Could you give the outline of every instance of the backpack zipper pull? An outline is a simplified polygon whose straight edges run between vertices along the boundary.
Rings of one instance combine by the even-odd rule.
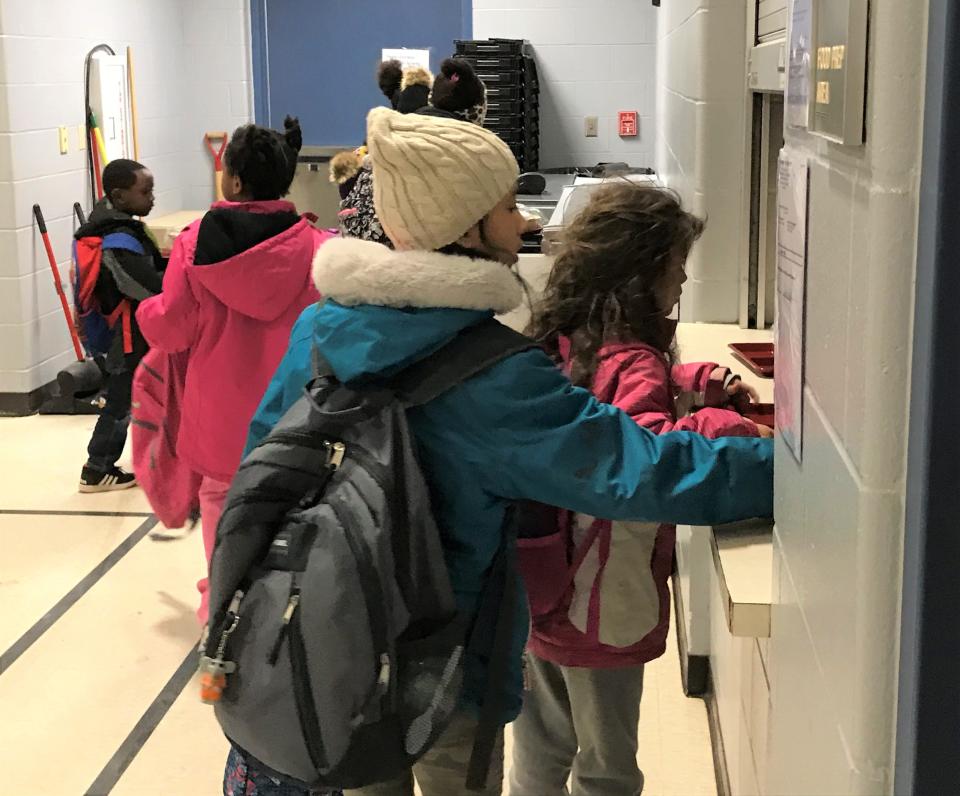
[[[389,687],[391,676],[391,663],[389,654],[382,653],[379,660],[380,668],[378,678],[378,692],[381,696],[386,693]]]
[[[235,662],[224,659],[227,644],[231,635],[237,628],[240,618],[240,604],[244,594],[242,590],[236,591],[228,609],[227,616],[229,623],[222,632],[214,657],[202,656],[200,662],[200,684],[202,701],[208,704],[215,704],[220,701],[225,688],[227,675],[234,673],[238,669]]]
[[[330,452],[328,460],[328,466],[333,470],[339,469],[343,462],[346,451],[346,446],[341,442],[335,442],[330,445]]]
[[[292,617],[298,606],[300,601],[300,595],[299,590],[295,590],[291,594],[282,618],[282,624],[279,632],[274,644],[268,657],[268,662],[271,666],[276,665],[283,642],[287,634]]]
[[[331,443],[327,441],[327,471],[326,478],[313,489],[307,492],[299,502],[300,509],[309,509],[316,505],[319,501],[326,487],[328,480],[340,467],[345,457],[346,447],[344,443],[340,442]]]

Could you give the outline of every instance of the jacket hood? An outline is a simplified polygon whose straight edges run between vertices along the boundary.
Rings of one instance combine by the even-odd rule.
[[[405,309],[371,305],[345,306],[329,299],[317,308],[314,323],[314,340],[341,382],[361,382],[376,378],[388,378],[437,350],[450,341],[462,330],[492,316],[491,312],[446,308],[422,309],[411,308]]]
[[[107,198],[102,198],[94,206],[86,222],[75,231],[75,238],[94,236],[101,236],[108,232],[121,228],[127,228],[135,232],[142,233],[145,228],[142,222],[127,213],[117,210]]]
[[[655,346],[644,342],[635,341],[629,342],[606,343],[598,350],[598,357],[601,361],[625,353],[643,351],[651,353],[666,362],[668,361],[668,354]],[[675,328],[675,321],[673,325]]]
[[[512,271],[500,263],[432,252],[416,251],[397,252],[373,242],[338,238],[323,245],[314,258],[314,282],[327,301],[315,313],[315,340],[339,379],[347,382],[392,375],[443,346],[462,330],[495,314],[515,308],[522,301],[522,287]]]
[[[242,203],[216,202],[199,225],[196,255],[202,250],[204,263],[193,262],[190,276],[201,283],[226,305],[237,312],[259,320],[272,321],[282,315],[292,303],[301,297],[308,284],[311,259],[316,246],[314,230],[306,218],[294,219],[295,207],[291,202],[275,201]],[[233,247],[219,252],[226,255],[222,260],[209,253],[216,245],[209,242],[213,237],[222,237],[222,245]],[[236,244],[237,235],[228,236],[224,234],[229,228],[240,232],[239,239],[246,242]]]
[[[651,344],[640,341],[630,341],[626,342],[608,342],[603,344],[597,352],[598,361],[603,361],[627,352],[646,351],[654,354],[666,363],[670,363],[670,352]],[[664,318],[661,322],[662,339],[674,345],[678,320],[670,318]],[[559,344],[560,355],[564,362],[569,362],[572,346],[570,339],[566,337],[561,337]]]
[[[508,267],[496,261],[419,250],[396,251],[379,244],[363,240],[343,238],[330,241],[317,251],[313,266],[313,277],[319,293],[344,305],[369,304],[400,308],[449,308],[491,311],[498,313],[508,312],[519,306],[524,295],[519,277]]]

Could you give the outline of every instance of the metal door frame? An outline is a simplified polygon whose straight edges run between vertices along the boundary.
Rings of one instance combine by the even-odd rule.
[[[757,0],[750,0],[747,6],[747,73],[745,77],[745,107],[744,175],[742,180],[743,226],[741,233],[740,257],[739,322],[740,328],[766,328],[766,300],[765,285],[767,276],[777,265],[767,261],[766,252],[768,211],[765,187],[769,178],[770,160],[770,94],[783,94],[782,90],[776,91],[774,82],[767,80],[768,69],[759,69],[756,63],[762,60],[763,68],[770,64],[769,58],[763,57],[775,52],[773,48],[785,46],[785,40],[759,43],[757,33]],[[755,322],[751,323],[751,303],[755,308]],[[754,197],[754,188],[761,189],[761,195]],[[757,247],[755,265],[753,259],[754,243]],[[757,73],[761,73],[762,78],[757,82]]]
[[[897,729],[894,792],[899,796],[960,793],[960,766],[956,761],[960,740],[960,689],[956,681],[960,662],[960,576],[960,475],[960,431],[957,420],[956,396],[960,393],[960,272],[956,265],[960,244],[960,46],[960,5],[954,0],[929,0],[928,35],[922,167],[920,197],[907,481]]]

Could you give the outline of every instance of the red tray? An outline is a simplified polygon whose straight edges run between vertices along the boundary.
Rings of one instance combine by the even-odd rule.
[[[773,428],[775,424],[775,417],[774,404],[758,403],[760,404],[752,404],[744,410],[743,415],[758,424]]]
[[[772,378],[774,374],[774,343],[748,343],[736,344],[732,343],[728,345],[734,357],[743,363],[752,373],[765,378]]]

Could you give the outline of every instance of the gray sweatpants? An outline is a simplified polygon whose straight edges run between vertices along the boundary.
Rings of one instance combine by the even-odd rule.
[[[467,773],[474,742],[477,720],[469,715],[461,712],[456,715],[450,725],[431,748],[415,765],[412,770],[390,781],[353,790],[344,790],[344,796],[414,796],[414,776],[423,796],[476,796],[477,792],[466,790]],[[480,796],[500,796],[502,792],[503,768],[503,735],[501,730],[492,757],[486,785]]]
[[[510,796],[560,796],[567,793],[566,782],[571,779],[571,796],[635,796],[643,791],[643,775],[637,764],[639,709],[642,694],[644,669],[642,665],[616,669],[593,669],[558,666],[527,653],[526,660],[529,685],[521,715],[513,725],[513,758],[510,776]]]

